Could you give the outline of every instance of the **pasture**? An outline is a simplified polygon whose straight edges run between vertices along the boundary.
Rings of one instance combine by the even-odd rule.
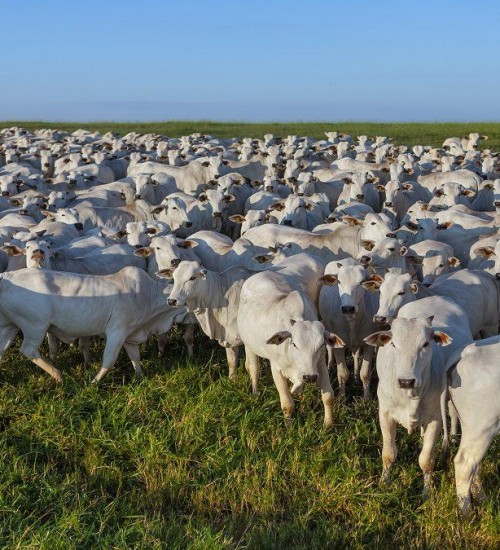
[[[81,354],[73,347],[63,347],[55,363],[65,378],[61,387],[18,352],[18,344],[8,351],[0,364],[0,512],[0,547],[5,548],[343,548],[371,547],[438,548],[494,548],[500,546],[500,507],[498,497],[500,482],[500,440],[494,441],[480,469],[488,500],[467,520],[458,520],[452,461],[437,464],[434,493],[425,503],[421,498],[422,479],[417,459],[421,440],[417,429],[411,436],[398,427],[399,454],[390,486],[380,487],[381,447],[376,400],[363,402],[361,385],[349,385],[347,401],[335,400],[333,428],[324,429],[318,388],[307,386],[299,397],[291,426],[286,428],[270,372],[264,368],[260,394],[251,395],[249,378],[241,360],[235,380],[228,380],[224,350],[197,331],[194,360],[187,360],[180,330],[172,330],[164,357],[158,358],[153,339],[142,349],[146,378],[137,379],[123,350],[115,368],[98,387],[89,383],[100,367],[103,345],[98,339],[92,344],[92,365],[84,369]],[[232,124],[205,122],[179,122],[150,124],[3,122],[0,127],[17,125],[27,128],[95,129],[104,132],[155,132],[173,136],[199,132],[221,137],[244,135],[259,137],[265,133],[310,135],[321,138],[324,130],[336,129],[353,134],[388,135],[398,143],[439,145],[447,137],[475,130],[490,136],[487,147],[500,150],[500,124],[300,124]],[[452,458],[458,446],[452,445]]]
[[[476,516],[464,523],[457,520],[452,464],[437,466],[435,494],[425,504],[421,500],[421,476],[416,457],[419,451],[419,436],[399,429],[400,453],[391,486],[379,488],[380,446],[376,400],[364,403],[361,387],[355,387],[345,403],[335,401],[335,426],[329,430],[322,429],[322,409],[316,389],[308,386],[297,401],[298,406],[291,428],[285,428],[276,390],[269,372],[264,371],[261,394],[252,396],[248,375],[241,365],[235,382],[228,379],[223,349],[198,335],[194,362],[186,360],[180,332],[173,332],[166,357],[158,360],[154,342],[149,343],[143,357],[147,375],[142,381],[135,378],[128,359],[123,352],[115,369],[99,387],[88,384],[100,365],[102,345],[94,344],[91,370],[83,369],[79,352],[68,347],[56,361],[65,379],[61,388],[12,348],[1,364],[1,498],[2,522],[0,546],[12,548],[127,548],[271,548],[380,547],[385,546],[494,548],[500,542],[498,440],[492,446],[481,470],[489,498]]]
[[[471,132],[478,132],[489,136],[489,141],[481,143],[481,148],[490,148],[496,151],[500,150],[500,123],[380,123],[330,122],[260,123],[198,121],[176,121],[145,123],[141,122],[126,123],[108,122],[83,123],[75,122],[16,121],[0,121],[0,129],[15,126],[19,126],[31,130],[39,128],[55,128],[68,131],[83,129],[105,133],[110,131],[124,134],[133,131],[140,133],[155,133],[176,137],[197,132],[221,138],[227,138],[244,136],[261,137],[268,132],[284,137],[290,134],[315,137],[317,139],[324,139],[324,132],[334,130],[353,135],[382,135],[394,138],[394,143],[410,145],[423,144],[439,147],[447,137],[465,135]]]

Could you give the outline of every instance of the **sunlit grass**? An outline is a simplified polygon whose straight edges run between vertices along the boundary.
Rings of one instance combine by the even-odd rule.
[[[475,123],[363,123],[341,122],[281,123],[254,123],[195,121],[175,121],[148,123],[141,122],[133,123],[99,122],[92,123],[32,121],[28,122],[2,121],[0,127],[21,126],[29,130],[40,128],[55,128],[71,131],[81,128],[101,132],[115,131],[123,134],[133,131],[141,133],[156,133],[176,137],[197,132],[223,138],[251,136],[249,137],[261,137],[268,132],[280,136],[292,134],[311,136],[323,140],[325,131],[339,130],[354,135],[366,134],[370,136],[381,135],[393,137],[396,144],[414,145],[419,144],[440,146],[446,138],[454,136],[460,137],[473,131],[488,135],[490,139],[480,146],[500,150],[500,123],[479,122]]]
[[[285,428],[271,376],[265,371],[259,396],[251,396],[249,379],[242,365],[235,380],[228,380],[223,350],[197,337],[198,353],[192,363],[184,357],[180,332],[173,333],[167,357],[158,361],[153,341],[143,351],[147,379],[136,380],[125,355],[121,355],[116,369],[97,387],[88,383],[98,368],[102,350],[100,342],[93,345],[93,365],[84,370],[78,350],[64,348],[56,364],[63,370],[64,384],[57,388],[51,379],[11,349],[0,366],[0,515],[0,547],[5,548],[223,548],[430,547],[460,547],[493,548],[500,544],[498,442],[491,448],[483,468],[488,501],[470,523],[456,520],[453,470],[437,466],[435,495],[425,504],[420,501],[422,481],[417,462],[420,436],[399,431],[400,455],[391,486],[379,488],[380,450],[376,400],[366,404],[359,397],[362,388],[354,387],[347,403],[335,402],[335,426],[326,432],[322,427],[322,407],[317,389],[308,386],[300,398],[291,428]]]

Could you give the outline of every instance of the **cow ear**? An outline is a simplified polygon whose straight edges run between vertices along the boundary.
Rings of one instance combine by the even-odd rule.
[[[232,202],[236,200],[236,198],[235,196],[231,194],[224,195],[224,199],[223,197],[224,202],[228,203]]]
[[[261,254],[262,255],[258,255],[254,256],[254,260],[258,262],[259,264],[263,264],[268,262],[271,261],[272,257],[271,255]]]
[[[202,279],[206,279],[207,277],[207,269],[203,268],[200,271],[200,275]]]
[[[305,208],[307,209],[305,210],[311,211],[313,208],[314,207],[312,203],[307,203]]]
[[[18,256],[22,255],[26,252],[25,251],[19,247],[14,245],[5,245],[0,248],[0,250],[2,250],[8,254],[10,256]]]
[[[411,284],[410,282],[410,289],[412,293],[416,294],[419,291],[418,286],[416,282],[412,282]]]
[[[495,251],[493,247],[491,246],[488,246],[484,247],[480,247],[475,249],[474,252],[484,258],[487,259],[495,255]]]
[[[385,192],[386,189],[384,185],[381,185],[380,184],[376,185],[376,187],[377,191],[383,193],[381,192]]]
[[[392,340],[392,331],[379,331],[372,334],[365,338],[364,337],[364,342],[374,347],[380,346],[384,346]]]
[[[473,191],[469,189],[465,189],[459,194],[466,196],[470,198],[471,197],[475,196],[475,193]]]
[[[127,235],[127,231],[125,230],[120,230],[111,235],[109,236],[113,239],[120,239],[126,236]]]
[[[148,227],[147,229],[146,227],[145,233],[149,235],[155,235],[159,232],[159,228],[155,227]]]
[[[167,209],[167,205],[158,205],[160,206],[156,206],[151,212],[153,214],[157,214],[161,212],[166,209]]]
[[[434,196],[439,197],[443,196],[444,195],[444,191],[441,189],[439,189],[434,191]]]
[[[285,206],[283,202],[277,202],[270,205],[269,210],[276,210],[280,211],[284,209]]]
[[[448,229],[454,225],[453,222],[449,221],[442,223],[437,225],[436,228],[438,230],[444,230]]]
[[[339,336],[334,333],[329,332],[325,330],[324,333],[324,344],[332,348],[344,348],[346,344],[345,343]]]
[[[399,253],[401,256],[405,256],[408,252],[408,248],[405,246],[401,246]]]
[[[200,164],[205,167],[211,166],[209,165],[211,164],[207,161],[205,161]]]
[[[347,225],[356,226],[361,225],[364,223],[362,221],[352,216],[347,215],[342,218],[343,223],[344,222],[346,222],[349,224]]]
[[[349,177],[344,177],[346,178],[342,178],[342,180],[344,183],[345,184],[352,184],[353,182],[353,180]]]
[[[189,248],[193,248],[199,245],[198,244],[196,241],[190,240],[185,240],[177,244],[178,247],[186,249]]]
[[[229,216],[229,218],[228,219],[234,223],[238,224],[242,224],[246,219],[244,215],[238,214],[236,215]]]
[[[413,184],[409,183],[405,183],[404,185],[403,183],[403,187],[404,189],[409,191],[413,189]]]
[[[453,341],[453,338],[446,333],[442,331],[433,331],[432,336],[433,341],[439,345],[442,346],[446,346],[450,345]]]
[[[150,247],[141,247],[143,248],[139,248],[134,251],[134,255],[141,257],[147,257],[153,254],[154,250]]]
[[[448,263],[450,267],[458,267],[460,264],[460,260],[456,257],[453,256],[448,259]]]
[[[421,206],[422,211],[428,211],[430,207],[430,205],[428,203],[423,203]]]
[[[171,279],[173,276],[173,270],[169,269],[163,269],[157,272],[154,274],[160,278]]]
[[[14,206],[21,206],[22,204],[22,202],[18,199],[10,199],[9,202]]]
[[[290,323],[292,327],[295,325],[296,321],[295,319],[290,319]]]
[[[338,277],[334,275],[330,274],[326,274],[319,278],[318,280],[321,285],[330,286],[332,286],[338,283]]]
[[[208,195],[207,197],[206,193],[202,193],[198,196],[198,200],[203,203],[207,201],[208,199]]]
[[[368,280],[361,283],[361,286],[365,289],[371,292],[375,292],[379,290],[381,285],[381,283],[377,281],[373,280]]]
[[[269,339],[268,339],[266,343],[269,344],[279,345],[289,338],[291,338],[291,333],[287,331],[280,331],[276,333]]]
[[[41,230],[35,231],[35,233],[38,237],[42,237],[46,232],[47,230],[45,229],[43,230]]]
[[[372,240],[361,240],[360,243],[361,246],[367,250],[370,251],[375,247],[375,242]]]

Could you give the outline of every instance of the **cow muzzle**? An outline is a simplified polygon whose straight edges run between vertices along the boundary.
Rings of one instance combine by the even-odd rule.
[[[357,200],[363,200],[364,198],[364,194],[357,194],[356,197]]]
[[[398,383],[400,388],[403,389],[414,389],[416,384],[416,380],[415,378],[407,379],[398,378]]]
[[[221,212],[214,212],[213,215],[214,218],[221,218],[222,215]]]
[[[378,324],[387,324],[388,320],[386,316],[377,316],[377,315],[373,317],[373,321]]]
[[[177,301],[178,300],[169,298],[168,300],[167,298],[167,303],[168,305],[173,307],[177,306]]]
[[[184,222],[182,223],[182,227],[188,228],[193,226],[192,222]]]
[[[393,205],[393,203],[391,202],[385,202],[385,206],[388,207],[392,207]]]
[[[292,220],[284,220],[283,223],[283,225],[288,226],[292,226],[293,224]]]
[[[31,256],[31,259],[38,260],[44,260],[45,258],[45,254],[41,249],[37,249],[35,250],[34,250]]]
[[[82,231],[84,227],[82,223],[80,222],[78,222],[74,224],[74,226],[78,231]]]
[[[368,256],[365,255],[360,258],[360,263],[364,266],[366,266],[370,264],[372,260],[372,258]]]
[[[314,375],[303,375],[303,381],[307,383],[316,383],[318,380],[318,375],[316,374],[312,374]]]
[[[176,258],[175,258],[171,260],[171,264],[173,267],[177,267],[180,264],[181,260],[182,259]]]
[[[344,314],[354,314],[356,310],[355,306],[347,306],[343,305],[342,307],[341,305],[341,312]]]

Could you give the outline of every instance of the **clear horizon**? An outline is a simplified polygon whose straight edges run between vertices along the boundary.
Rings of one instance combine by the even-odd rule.
[[[305,5],[294,0],[272,3],[256,0],[250,4],[235,5],[227,0],[208,6],[199,0],[179,4],[150,0],[141,2],[88,0],[84,5],[52,0],[28,0],[22,4],[2,2],[2,32],[0,42],[4,56],[0,94],[0,120],[151,122],[169,120],[200,120],[254,122],[344,121],[363,122],[500,122],[500,43],[494,30],[500,25],[500,4],[491,0],[479,0],[472,5],[464,0],[448,4],[423,0],[417,4],[388,0],[377,4],[364,0],[342,4],[324,0],[313,0]]]

